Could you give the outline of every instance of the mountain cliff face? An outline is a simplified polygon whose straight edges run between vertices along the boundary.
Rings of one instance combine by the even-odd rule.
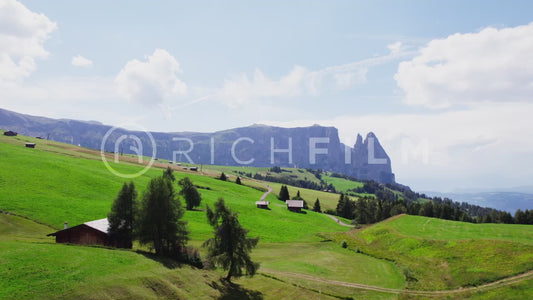
[[[253,125],[248,127],[238,128],[210,133],[183,132],[173,133],[151,132],[156,148],[156,158],[200,164],[269,167],[275,166],[320,169],[341,173],[360,179],[374,180],[383,183],[395,183],[395,178],[392,172],[390,159],[374,134],[369,132],[364,141],[359,134],[353,148],[340,143],[337,129],[333,127],[314,126],[297,128],[284,128],[260,125]],[[0,128],[31,136],[37,136],[90,148],[100,149],[105,136],[112,127],[96,122],[87,122],[71,120],[59,120],[25,115],[0,109]],[[103,145],[104,151],[117,151],[133,154],[135,149],[142,148],[142,155],[152,156],[153,147],[149,136],[144,132],[115,129],[107,138]]]

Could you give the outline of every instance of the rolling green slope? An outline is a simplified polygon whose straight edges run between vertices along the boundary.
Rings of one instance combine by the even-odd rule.
[[[220,280],[221,273],[217,271],[201,270],[184,265],[180,266],[170,261],[155,259],[149,255],[127,250],[118,250],[96,247],[87,247],[52,243],[50,238],[42,237],[50,228],[20,217],[0,214],[0,295],[0,299],[160,299],[195,299],[216,298],[235,299],[252,298],[277,299],[308,299],[317,298],[316,293],[307,289],[297,287],[260,275],[250,279],[237,280],[237,284],[230,285]],[[323,294],[322,299],[335,299]]]
[[[488,239],[504,240],[523,243],[533,245],[533,227],[529,225],[506,224],[506,225],[489,223],[477,224],[462,222],[452,221],[434,218],[429,218],[418,216],[404,216],[404,217],[393,220],[388,224],[401,234],[416,237],[428,239],[449,240]]]
[[[533,269],[533,246],[531,232],[532,228],[527,226],[517,227],[501,224],[493,224],[490,228],[491,232],[507,233],[503,239],[486,239],[491,235],[476,224],[444,221],[439,225],[437,219],[406,215],[396,218],[392,218],[362,230],[346,233],[324,234],[336,241],[346,240],[350,249],[378,258],[393,261],[400,267],[406,278],[409,289],[424,290],[444,290],[462,287],[475,286],[525,272]],[[450,234],[458,226],[463,229],[465,233]],[[437,225],[423,229],[423,224],[429,224],[434,221]]]
[[[69,152],[59,153],[39,149],[42,140],[36,149],[24,148],[22,142],[18,145],[4,143],[0,149],[0,174],[0,209],[22,215],[60,229],[66,220],[71,226],[85,222],[106,217],[112,202],[125,179],[115,176],[108,171],[98,157],[92,158],[76,157]],[[304,214],[291,213],[286,208],[284,202],[277,200],[273,194],[268,196],[267,200],[271,201],[271,210],[256,209],[255,202],[259,200],[263,192],[256,189],[191,173],[176,172],[177,180],[188,175],[195,184],[210,189],[200,189],[204,200],[199,210],[204,210],[206,205],[214,203],[219,197],[223,197],[232,209],[239,212],[241,223],[251,230],[250,235],[260,236],[262,241],[275,242],[304,241],[317,241],[316,234],[323,231],[336,231],[348,229],[331,221],[327,216],[311,212]],[[189,223],[193,239],[206,239],[211,233],[211,229],[206,222],[204,211],[188,211],[185,216]],[[134,179],[135,184],[141,195],[151,177],[162,174],[162,169],[152,168],[144,175]],[[141,167],[136,165],[120,163],[111,165],[122,172],[136,173]]]

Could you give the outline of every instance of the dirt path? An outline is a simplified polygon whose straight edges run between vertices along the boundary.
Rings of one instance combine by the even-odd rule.
[[[343,226],[350,227],[355,227],[352,225],[346,224],[341,221],[338,218],[334,217],[336,216],[325,214],[339,224]]]
[[[322,278],[304,274],[289,272],[285,272],[267,269],[262,269],[266,273],[314,281],[335,285],[355,288],[365,290],[397,294],[403,294],[423,296],[435,296],[452,295],[465,292],[474,291],[483,291],[501,287],[516,283],[533,278],[533,271],[531,271],[499,280],[494,282],[475,287],[461,288],[450,290],[428,291],[422,291],[388,288],[363,284],[346,282]]]
[[[267,189],[267,190],[262,196],[260,200],[260,201],[264,201],[267,196],[272,190],[272,189],[269,185],[263,184]]]

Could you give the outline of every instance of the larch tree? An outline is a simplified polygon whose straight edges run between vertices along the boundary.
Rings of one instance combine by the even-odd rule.
[[[163,177],[172,181],[173,183],[176,180],[174,175],[173,172],[172,168],[169,165],[165,171],[163,171]]]
[[[246,270],[245,275],[249,276],[253,276],[259,268],[259,264],[251,260],[250,255],[251,250],[258,244],[259,238],[247,238],[248,230],[242,227],[238,220],[238,214],[230,210],[225,204],[224,199],[220,198],[214,203],[214,211],[207,205],[207,218],[209,223],[214,229],[214,237],[209,239],[202,245],[208,249],[208,257],[215,266],[220,266],[225,270],[229,270],[225,279],[230,282],[232,277],[239,277],[243,276],[243,268]]]

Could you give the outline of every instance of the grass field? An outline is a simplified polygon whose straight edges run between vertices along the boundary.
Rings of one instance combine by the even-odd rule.
[[[411,222],[431,223],[435,219],[415,216],[402,216],[395,219],[390,219],[363,230],[325,235],[336,241],[346,240],[351,249],[362,252],[373,257],[394,261],[406,277],[409,289],[431,290],[450,289],[467,286],[474,286],[493,281],[509,276],[519,274],[533,269],[533,247],[530,240],[524,243],[522,233],[530,229],[526,227],[511,232],[506,240],[485,239],[487,235],[484,230],[477,228],[477,224],[461,223],[465,230],[470,233],[463,235],[464,239],[449,238],[448,227],[441,225],[433,228],[433,234],[425,237],[419,237],[419,226],[411,226]],[[508,226],[495,224],[493,230],[500,232],[507,230]],[[433,239],[439,236],[443,239]]]
[[[427,239],[450,240],[487,239],[504,240],[529,244],[533,246],[533,226],[510,224],[506,225],[486,223],[480,224],[475,224],[445,220],[434,218],[429,218],[418,216],[406,216],[391,221],[389,225],[394,227],[400,234]]]
[[[322,179],[329,184],[333,184],[333,185],[338,192],[346,192],[349,190],[356,188],[363,187],[363,183],[361,182],[357,182],[349,180],[343,178],[333,177],[329,175],[322,175]]]

